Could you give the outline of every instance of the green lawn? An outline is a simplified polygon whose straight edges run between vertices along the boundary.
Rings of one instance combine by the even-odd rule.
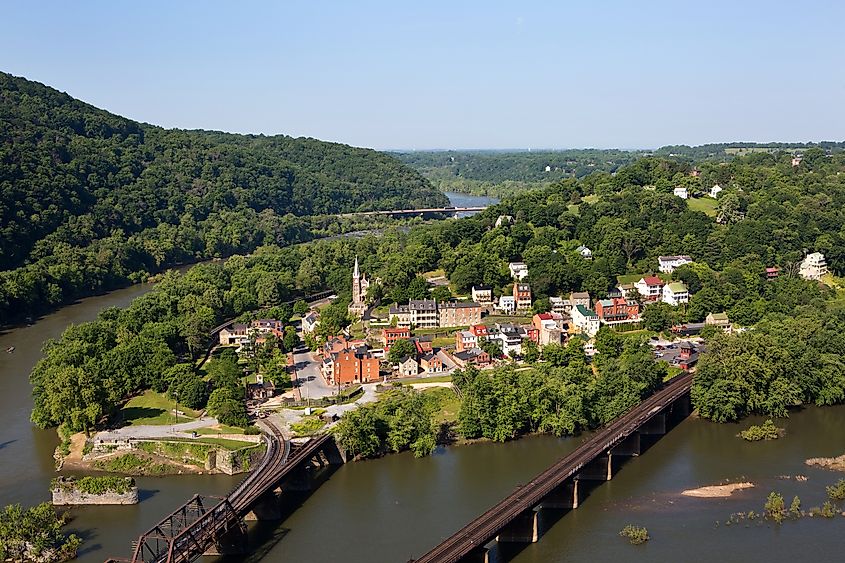
[[[432,388],[423,390],[423,393],[436,396],[440,404],[440,410],[435,415],[435,423],[449,423],[457,421],[458,414],[460,409],[460,400],[454,390],[445,388]]]
[[[532,315],[491,315],[484,318],[483,324],[490,326],[496,323],[511,324],[518,324],[531,323],[532,319]]]
[[[456,344],[455,343],[455,338],[451,337],[435,337],[432,343],[432,347],[444,347]]]
[[[704,197],[702,198],[692,198],[687,200],[687,202],[689,209],[702,212],[711,217],[716,217],[718,204],[717,200],[709,197]]]
[[[226,449],[232,450],[236,450],[247,447],[256,446],[258,443],[244,441],[221,438],[212,438],[200,438],[195,441],[221,446]]]
[[[396,381],[403,384],[422,383],[449,382],[453,381],[451,375],[443,375],[441,376],[422,377],[406,378],[399,379]]]
[[[435,278],[445,277],[445,270],[441,269],[435,270],[423,273],[421,276],[428,280]]]
[[[681,368],[673,366],[668,367],[668,372],[666,377],[664,377],[664,382],[668,381],[684,372]]]
[[[173,414],[176,404],[163,393],[159,393],[149,390],[143,394],[132,398],[121,410],[121,415],[124,421],[131,425],[162,425],[173,424],[177,422]],[[179,415],[178,422],[189,422],[200,416],[198,412],[179,404],[179,410],[183,412],[188,416]]]

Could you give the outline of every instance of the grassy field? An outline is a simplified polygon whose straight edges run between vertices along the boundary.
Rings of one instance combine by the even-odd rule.
[[[482,324],[489,326],[491,326],[497,323],[508,324],[530,324],[532,321],[532,315],[491,315],[484,318]]]
[[[209,437],[207,438],[200,438],[195,441],[210,444],[217,445],[229,450],[236,450],[247,447],[256,446],[258,443],[244,441],[221,438],[213,438]]]
[[[404,384],[421,383],[449,382],[453,379],[451,375],[441,375],[443,376],[419,377],[398,379],[397,382]]]
[[[692,198],[687,200],[688,207],[692,210],[702,212],[711,217],[716,217],[718,203],[716,199],[706,197],[701,198]]]
[[[424,390],[424,393],[437,396],[440,402],[441,408],[435,415],[435,422],[439,424],[444,422],[449,423],[457,421],[458,414],[460,409],[460,400],[452,389],[442,388],[433,388]]]
[[[455,343],[455,338],[451,337],[435,337],[432,343],[432,347],[440,347],[440,348],[456,344]]]
[[[176,423],[173,412],[177,404],[164,394],[148,390],[143,394],[132,398],[121,410],[121,417],[130,425],[164,425]],[[179,404],[179,410],[188,416],[179,415],[178,419],[179,423],[192,421],[199,417],[199,412],[192,410]]]
[[[445,270],[441,269],[435,270],[423,273],[421,276],[428,280],[435,278],[445,277]]]
[[[601,197],[597,195],[593,194],[592,195],[588,195],[582,198],[583,202],[591,205],[595,204]],[[569,212],[575,215],[580,215],[578,205],[574,204],[569,204],[567,207]]]

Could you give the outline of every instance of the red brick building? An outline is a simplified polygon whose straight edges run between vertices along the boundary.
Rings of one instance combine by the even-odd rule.
[[[379,367],[379,360],[375,358],[363,347],[355,349],[346,349],[332,355],[333,363],[333,375],[331,385],[346,385],[356,383],[374,382],[380,380]]]
[[[397,340],[410,339],[411,335],[410,328],[404,327],[397,327],[393,328],[383,328],[382,339],[386,353]]]
[[[627,300],[624,298],[613,298],[595,301],[595,312],[599,317],[600,321],[606,324],[617,324],[638,322],[640,319],[640,307],[639,303],[633,300]]]

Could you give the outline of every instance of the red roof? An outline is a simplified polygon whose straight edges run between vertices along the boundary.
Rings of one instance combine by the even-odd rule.
[[[551,313],[545,312],[547,313],[540,313],[536,316],[538,316],[540,320],[551,320],[554,318]]]
[[[643,277],[644,282],[649,286],[662,285],[664,285],[664,282],[659,277],[653,276]]]

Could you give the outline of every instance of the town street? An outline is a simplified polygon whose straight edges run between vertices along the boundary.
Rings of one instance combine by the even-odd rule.
[[[320,371],[320,360],[316,353],[312,353],[308,348],[301,346],[294,352],[294,358],[296,373],[296,378],[294,386],[298,380],[302,399],[315,399],[333,395],[337,390],[326,383]]]

